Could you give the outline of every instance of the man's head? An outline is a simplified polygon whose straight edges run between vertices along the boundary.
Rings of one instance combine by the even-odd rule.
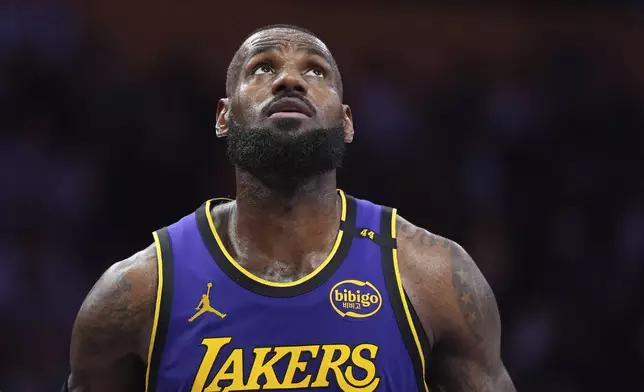
[[[351,112],[348,106],[342,104],[342,83],[336,63],[326,45],[312,33],[304,29],[288,25],[273,25],[256,30],[243,43],[234,56],[228,70],[226,86],[227,98],[221,99],[217,108],[217,136],[228,137],[228,154],[233,164],[259,177],[277,177],[299,179],[318,175],[335,169],[340,166],[345,149],[345,143],[351,143],[353,136],[353,126]]]

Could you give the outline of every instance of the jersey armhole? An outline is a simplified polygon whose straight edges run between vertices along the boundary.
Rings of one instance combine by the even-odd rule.
[[[158,281],[153,324],[150,339],[146,371],[145,384],[145,392],[154,392],[157,388],[158,371],[160,366],[166,339],[170,318],[171,307],[173,298],[174,276],[174,264],[171,240],[167,227],[165,227],[157,231],[153,232],[157,256],[157,269]]]
[[[397,210],[387,207],[382,207],[380,233],[382,237],[391,238],[394,244],[393,248],[382,247],[382,264],[386,287],[396,321],[414,368],[418,390],[424,392],[430,392],[428,376],[428,363],[430,347],[425,331],[403,287],[399,271],[396,238],[396,220]]]

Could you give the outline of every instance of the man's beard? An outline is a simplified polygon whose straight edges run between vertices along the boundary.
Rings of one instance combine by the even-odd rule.
[[[232,164],[249,173],[259,178],[279,180],[302,180],[334,170],[341,166],[346,147],[344,140],[344,128],[342,124],[328,129],[296,130],[299,125],[299,120],[288,119],[278,120],[276,129],[243,127],[231,116],[229,125],[227,154]]]

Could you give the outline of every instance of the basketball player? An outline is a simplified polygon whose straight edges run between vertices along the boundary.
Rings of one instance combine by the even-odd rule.
[[[101,392],[152,391],[175,392],[284,390],[383,391],[511,392],[516,390],[500,358],[500,318],[493,293],[475,263],[458,244],[413,225],[392,209],[352,197],[336,188],[336,169],[340,166],[346,144],[352,141],[354,133],[351,110],[342,103],[343,87],[336,64],[326,45],[313,34],[296,26],[278,25],[260,29],[247,38],[232,59],[227,76],[226,96],[217,106],[216,135],[228,138],[228,155],[236,170],[236,201],[211,200],[181,220],[154,233],[154,244],[108,269],[92,289],[81,308],[72,333],[71,372],[63,390]]]

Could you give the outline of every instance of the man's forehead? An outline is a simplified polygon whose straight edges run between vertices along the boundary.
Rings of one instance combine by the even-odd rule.
[[[262,47],[275,46],[283,50],[291,49],[297,49],[310,47],[319,49],[320,51],[328,53],[328,49],[324,43],[319,39],[304,32],[286,28],[275,28],[258,32],[252,35],[244,42],[242,46],[245,52],[252,51],[253,48]]]

